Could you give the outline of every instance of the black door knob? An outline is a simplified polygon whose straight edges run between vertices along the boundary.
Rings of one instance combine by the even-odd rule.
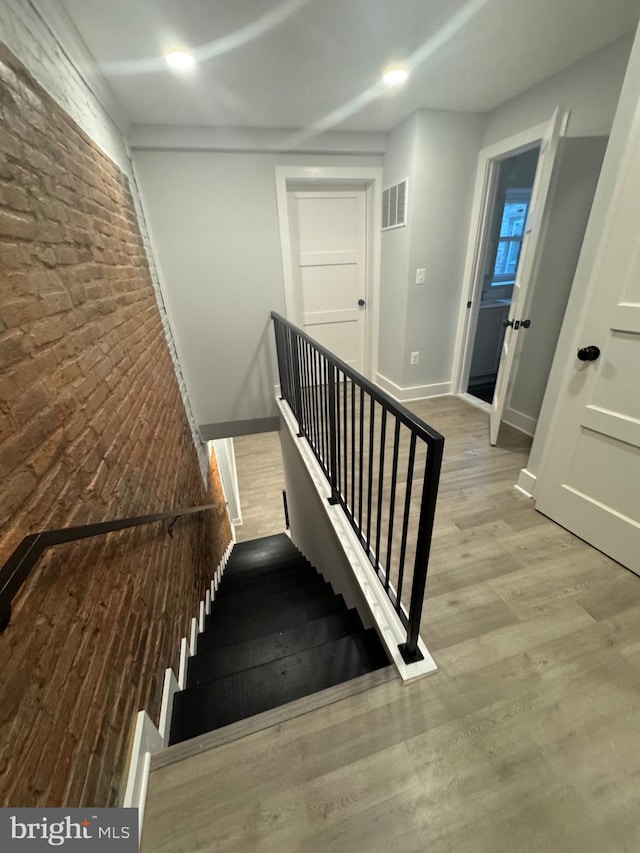
[[[528,329],[531,325],[531,320],[527,319],[528,320],[523,320],[521,323],[521,327]]]
[[[514,326],[514,320],[506,320],[502,322],[502,324],[505,328]]]
[[[591,345],[586,347],[580,348],[577,353],[578,359],[582,361],[595,361],[600,355],[600,350],[596,345]]]
[[[358,300],[358,304],[361,308],[362,307],[365,305],[365,300],[361,298]]]

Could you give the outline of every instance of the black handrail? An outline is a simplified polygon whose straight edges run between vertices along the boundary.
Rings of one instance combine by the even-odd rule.
[[[327,477],[330,493],[329,502],[341,506],[356,533],[378,577],[407,630],[407,641],[399,646],[406,663],[422,659],[418,643],[444,442],[443,436],[363,376],[277,312],[271,312],[274,325],[282,399],[288,403],[298,423],[298,435],[305,438]],[[415,479],[420,475],[416,468],[417,448],[423,445],[426,449],[410,599],[407,616],[402,600],[411,506]],[[398,476],[401,438],[408,433],[409,440],[408,457],[404,490],[401,543],[396,561],[398,569],[394,587],[391,576],[394,530],[396,518],[396,492],[401,491]],[[387,431],[393,438],[393,459],[391,465],[390,498],[387,506],[383,501]],[[379,439],[380,458],[374,467],[376,435]],[[376,423],[376,406],[380,409],[379,427]],[[381,553],[384,536],[386,540],[386,556]],[[366,435],[364,427],[366,417],[370,421]],[[377,491],[377,501],[373,502],[374,487]]]
[[[79,526],[42,531],[25,536],[0,569],[0,634],[6,629],[11,617],[11,603],[45,549],[51,546],[104,534],[114,531],[168,519],[173,519],[167,531],[171,537],[173,525],[178,518],[225,506],[224,502],[174,510],[142,516],[118,519]]]

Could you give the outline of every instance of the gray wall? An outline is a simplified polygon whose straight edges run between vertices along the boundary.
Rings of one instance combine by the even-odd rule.
[[[272,389],[277,382],[269,313],[273,309],[284,313],[284,298],[274,170],[276,165],[382,165],[380,156],[315,154],[311,155],[287,155],[272,153],[134,149],[134,160],[153,241],[160,266],[165,297],[190,399],[204,438],[216,438],[273,428],[276,413]]]
[[[417,140],[417,114],[413,114],[393,131],[384,158],[383,185],[388,187],[408,178],[407,225],[382,232],[381,243],[381,273],[378,372],[398,385],[402,384],[406,315],[407,289],[411,233],[413,225],[414,165]]]
[[[381,311],[379,372],[400,387],[426,386],[450,382],[455,334],[477,158],[485,119],[480,114],[422,110],[414,114],[391,135],[384,161],[384,186],[409,176],[408,226],[383,233],[382,245]],[[426,268],[426,284],[420,287],[414,283],[417,268]],[[420,363],[411,367],[409,363],[411,351],[420,351]]]
[[[560,155],[541,251],[541,261],[532,284],[532,296],[531,307],[527,314],[533,325],[518,338],[519,347],[513,372],[513,384],[507,407],[537,421],[555,351],[557,341],[573,281],[607,144],[607,137],[566,138]]]
[[[568,129],[569,136],[608,135],[613,120],[633,41],[632,33],[581,60],[563,71],[550,77],[511,100],[493,110],[488,116],[482,147],[490,145],[535,125],[549,120],[556,106],[563,106],[571,111]]]

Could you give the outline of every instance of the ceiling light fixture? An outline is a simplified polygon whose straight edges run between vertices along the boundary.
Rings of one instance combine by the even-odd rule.
[[[171,69],[177,71],[188,71],[193,69],[195,65],[195,59],[191,53],[185,50],[181,49],[179,50],[175,50],[165,54],[165,60]]]
[[[405,82],[409,75],[409,70],[403,65],[393,65],[386,69],[383,74],[383,81],[386,86],[391,87],[399,86]]]

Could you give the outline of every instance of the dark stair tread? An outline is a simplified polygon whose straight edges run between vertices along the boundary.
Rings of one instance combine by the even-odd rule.
[[[273,565],[301,558],[304,559],[301,553],[285,534],[278,535],[236,544],[232,551],[227,565],[239,571],[249,569],[263,565]]]
[[[190,687],[207,681],[243,671],[295,653],[363,630],[362,623],[355,609],[344,613],[337,613],[316,619],[230,646],[202,651],[190,658],[188,663],[187,686]]]
[[[295,547],[287,534],[280,533],[254,539],[235,543],[232,553],[241,553],[247,551],[254,551],[256,548],[274,550],[279,550],[285,547]]]
[[[225,589],[221,587],[216,595],[212,606],[219,612],[228,610],[230,611],[245,607],[249,608],[255,603],[262,602],[265,608],[280,599],[284,600],[288,594],[297,594],[302,595],[304,590],[312,598],[317,591],[325,589],[328,585],[322,576],[316,573],[313,575],[289,578],[246,589]]]
[[[222,596],[226,597],[275,591],[323,582],[324,578],[315,570],[289,572],[282,574],[276,573],[266,574],[248,583],[231,583],[221,582],[215,597]]]
[[[334,593],[330,584],[323,580],[320,584],[294,588],[277,592],[271,595],[264,591],[262,595],[232,596],[224,600],[214,600],[210,614],[205,618],[205,632],[223,622],[235,622],[239,617],[244,621],[250,621],[266,612],[283,609],[295,604],[324,599],[332,598]]]
[[[265,566],[240,572],[235,572],[227,570],[223,573],[221,582],[230,587],[251,586],[276,577],[286,577],[292,575],[317,574],[316,569],[309,563],[305,560],[298,560],[282,567],[274,566]]]
[[[170,743],[176,743],[289,702],[380,668],[388,663],[374,630],[369,629],[244,671],[196,686],[175,694]]]
[[[276,609],[271,612],[256,610],[251,619],[241,620],[235,614],[227,619],[221,611],[219,618],[212,621],[211,616],[207,616],[206,631],[198,637],[198,651],[219,647],[224,647],[290,627],[323,616],[348,611],[341,596],[331,595],[318,598],[302,600]]]

